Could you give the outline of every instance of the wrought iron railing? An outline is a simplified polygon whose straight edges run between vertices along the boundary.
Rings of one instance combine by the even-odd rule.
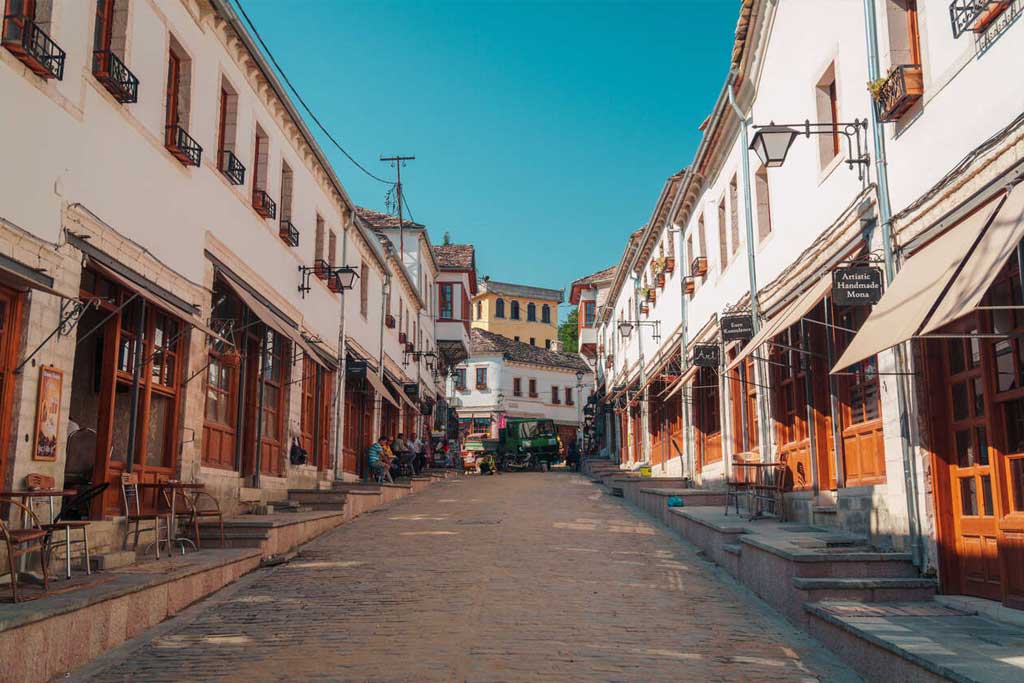
[[[331,268],[329,263],[323,259],[317,259],[313,263],[314,273],[319,279],[327,281],[331,273]]]
[[[900,65],[893,68],[886,80],[879,90],[876,98],[879,110],[879,118],[883,121],[895,121],[902,117],[923,95],[921,65]]]
[[[229,150],[220,150],[219,168],[232,184],[237,185],[243,185],[245,180],[245,167],[233,152]]]
[[[109,50],[99,50],[93,52],[93,75],[102,83],[118,102],[125,104],[137,102],[138,94],[139,79],[132,73],[115,53]]]
[[[44,78],[62,80],[66,53],[34,22],[33,18],[22,14],[9,14],[4,16],[3,31],[0,43],[15,55],[36,74]]]
[[[276,217],[276,204],[264,190],[256,189],[253,192],[253,200],[252,204],[254,209],[263,217],[272,219]]]
[[[1010,0],[953,0],[949,8],[952,31],[955,39],[969,31],[980,31],[1012,4]]]
[[[202,148],[180,125],[174,124],[165,127],[165,147],[183,164],[187,166],[199,166],[201,162]]]
[[[279,235],[285,243],[292,247],[299,247],[299,230],[292,224],[290,220],[282,218],[279,225]]]

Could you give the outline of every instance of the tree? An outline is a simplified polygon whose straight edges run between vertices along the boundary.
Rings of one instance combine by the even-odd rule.
[[[578,316],[579,312],[578,307],[573,309],[567,317],[565,321],[560,324],[558,330],[558,336],[561,346],[562,352],[574,353],[578,351]]]

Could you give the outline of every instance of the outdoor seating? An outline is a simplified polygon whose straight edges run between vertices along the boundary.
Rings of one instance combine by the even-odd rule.
[[[223,514],[219,505],[219,501],[212,495],[204,491],[195,491],[188,495],[183,496],[187,506],[189,515],[188,520],[188,525],[192,532],[194,544],[197,549],[201,547],[201,543],[199,530],[200,520],[215,520],[219,527],[220,547],[225,548],[224,520]]]
[[[129,536],[134,535],[133,549],[137,549],[140,536],[143,531],[153,531],[155,535],[154,541],[148,545],[155,545],[156,558],[160,559],[160,543],[168,543],[168,552],[170,552],[170,513],[146,512],[142,511],[139,489],[138,475],[134,473],[122,473],[121,478],[121,495],[126,524],[125,533],[122,547],[126,550]],[[147,522],[152,522],[150,526],[142,526]]]
[[[785,521],[785,515],[784,494],[788,471],[787,458],[785,454],[780,454],[778,461],[771,463],[766,463],[767,467],[763,471],[759,480],[754,487],[754,498],[758,508],[758,516],[765,514],[772,514],[780,521]]]
[[[740,513],[739,500],[742,495],[747,498],[747,507],[750,508],[750,497],[753,491],[755,480],[755,473],[751,472],[749,468],[745,467],[746,463],[755,461],[759,458],[759,454],[749,451],[736,453],[732,457],[730,471],[728,471],[726,484],[727,488],[726,497],[725,514],[728,515],[730,501],[734,506],[738,517]]]
[[[65,551],[65,578],[71,579],[72,546],[82,546],[83,564],[86,574],[91,574],[91,568],[88,538],[88,527],[90,522],[83,517],[87,516],[88,506],[93,498],[103,493],[109,485],[106,481],[89,487],[79,492],[62,504],[60,513],[54,516],[52,503],[53,497],[50,497],[50,522],[41,526],[48,532],[45,541],[48,563],[55,547],[54,533],[63,532]],[[30,491],[53,491],[56,483],[52,477],[33,473],[26,477],[26,485]],[[71,536],[74,531],[80,532],[80,536],[76,539]],[[54,491],[55,496],[65,493]]]
[[[46,540],[48,533],[42,526],[37,515],[28,505],[12,500],[6,500],[7,503],[21,509],[22,513],[23,528],[19,529],[10,528],[0,517],[0,533],[5,539],[10,575],[10,582],[14,603],[19,602],[18,584],[20,559],[34,552],[39,552],[43,578],[43,587],[44,591],[48,589],[48,564],[46,548]]]

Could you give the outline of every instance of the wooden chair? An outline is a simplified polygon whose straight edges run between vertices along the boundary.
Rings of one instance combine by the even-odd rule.
[[[768,471],[763,474],[763,481],[755,486],[755,498],[759,505],[759,515],[765,512],[773,515],[780,521],[785,521],[785,515],[784,494],[787,482],[788,468],[787,458],[786,454],[780,454],[778,459]]]
[[[208,519],[215,520],[219,527],[220,547],[225,548],[224,522],[223,515],[216,498],[205,491],[195,491],[189,496],[184,496],[188,506],[190,515],[189,524],[192,530],[194,542],[197,549],[201,547],[199,528],[201,519]]]
[[[141,532],[151,530],[155,532],[155,540],[148,545],[156,545],[156,558],[160,559],[160,546],[161,542],[169,544],[169,538],[170,522],[168,513],[142,513],[139,490],[138,475],[134,473],[122,473],[121,478],[121,496],[126,522],[126,528],[122,549],[127,549],[128,536],[132,535],[132,528],[134,524],[134,536],[133,549],[137,549]],[[152,526],[142,527],[143,522],[153,522]],[[170,549],[168,544],[168,554]]]
[[[750,497],[754,488],[754,481],[748,468],[740,466],[745,463],[758,460],[760,455],[753,451],[736,453],[732,457],[730,470],[727,474],[727,486],[725,512],[727,516],[731,500],[736,510],[736,515],[740,516],[739,500],[741,496],[747,496],[749,509]]]
[[[52,498],[48,501],[50,505],[49,509],[50,517],[50,522],[41,526],[48,532],[45,541],[48,563],[52,558],[52,554],[55,546],[54,539],[54,532],[63,532],[64,536],[65,556],[65,579],[71,579],[71,554],[73,545],[79,545],[83,546],[84,567],[87,574],[91,574],[87,528],[90,521],[68,519],[66,514],[71,504],[79,498],[80,494],[68,501],[62,502],[61,511],[56,517],[53,512]],[[37,491],[55,490],[56,483],[53,477],[31,472],[25,479],[28,490]],[[81,536],[77,539],[72,538],[72,531],[81,531]],[[99,491],[105,490],[108,484],[104,483]]]
[[[18,585],[18,559],[33,552],[39,552],[43,578],[43,588],[45,592],[48,588],[48,564],[46,548],[46,539],[48,532],[42,528],[37,515],[29,506],[13,500],[4,501],[21,510],[23,519],[27,522],[31,519],[31,526],[21,529],[12,529],[0,518],[0,535],[5,539],[10,573],[10,580],[14,603],[19,602]]]

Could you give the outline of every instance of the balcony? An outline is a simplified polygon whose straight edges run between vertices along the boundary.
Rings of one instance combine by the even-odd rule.
[[[165,148],[185,166],[199,166],[201,162],[202,148],[180,125],[173,124],[165,127]]]
[[[879,112],[879,118],[885,122],[897,121],[913,107],[923,95],[923,81],[921,65],[900,65],[893,68],[885,80],[874,93]]]
[[[325,281],[330,277],[331,271],[330,263],[323,259],[315,259],[313,265],[315,276],[324,281]]]
[[[119,103],[126,104],[137,102],[138,94],[139,79],[130,71],[116,54],[108,49],[104,51],[94,51],[92,71],[95,76]]]
[[[965,33],[969,31],[977,33],[983,32],[990,24],[1012,4],[1012,0],[954,0],[949,7],[952,30],[954,38],[958,38]]]
[[[229,150],[221,150],[219,154],[219,169],[233,185],[243,185],[245,180],[245,167],[233,152]]]
[[[291,247],[299,247],[299,231],[288,219],[282,219],[279,225],[279,236],[285,243]]]
[[[708,261],[706,257],[702,256],[695,257],[691,264],[691,276],[696,277],[701,277],[706,275],[708,271]]]
[[[399,344],[404,345],[407,343],[407,336],[405,332],[399,332],[398,338],[399,342]]]
[[[0,37],[0,43],[14,55],[35,74],[45,79],[56,78],[62,80],[66,53],[37,25],[32,18],[23,14],[9,14],[4,17],[2,37]]]
[[[256,189],[253,192],[252,206],[261,217],[272,219],[276,217],[276,204],[264,190]]]

